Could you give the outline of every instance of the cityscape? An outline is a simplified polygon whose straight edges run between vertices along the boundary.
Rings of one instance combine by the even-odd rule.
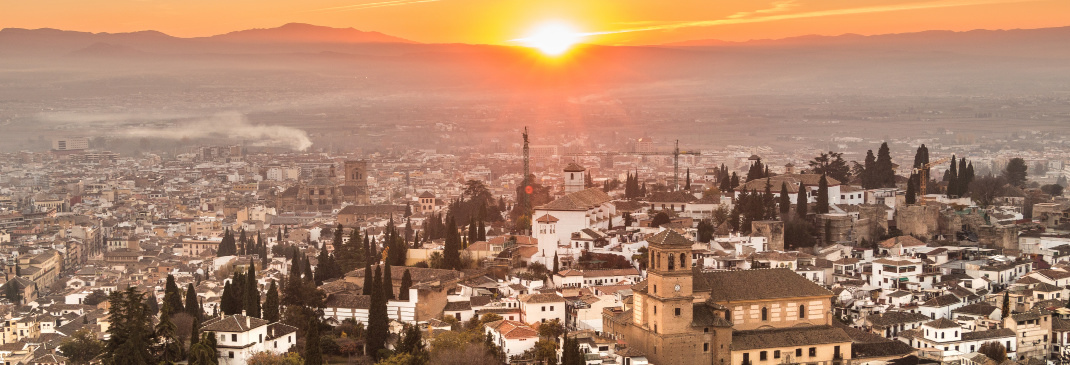
[[[230,3],[101,1],[98,8],[59,0],[62,11],[31,3],[1,5],[0,83],[0,364],[113,364],[268,365],[283,364],[764,365],[1070,364],[1070,154],[1070,47],[1069,4],[1056,1],[880,1],[862,5],[831,1],[726,2],[663,4],[645,0],[482,4],[459,0],[311,1],[306,4],[269,0],[250,14]]]

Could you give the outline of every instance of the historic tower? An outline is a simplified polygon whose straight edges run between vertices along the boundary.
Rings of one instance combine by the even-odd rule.
[[[344,161],[344,168],[345,172],[344,185],[361,187],[367,189],[367,162],[363,160]]]
[[[581,191],[586,188],[585,172],[585,168],[575,163],[570,163],[564,168],[565,192],[570,193]]]
[[[647,292],[650,299],[646,304],[653,308],[647,308],[649,321],[648,327],[656,334],[672,334],[689,332],[692,323],[693,309],[693,276],[691,262],[691,241],[673,230],[666,230],[649,238],[649,258]]]

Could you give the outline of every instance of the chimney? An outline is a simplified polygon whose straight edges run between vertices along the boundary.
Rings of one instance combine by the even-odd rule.
[[[250,317],[245,317],[246,321],[246,327],[251,327],[251,321]]]

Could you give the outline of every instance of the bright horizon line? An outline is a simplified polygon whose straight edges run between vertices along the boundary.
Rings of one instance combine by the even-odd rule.
[[[652,46],[699,41],[716,41],[728,43],[745,43],[757,41],[774,41],[807,37],[835,37],[853,35],[866,37],[892,35],[915,34],[929,32],[940,32],[963,33],[978,31],[1002,31],[1068,28],[1070,24],[1066,25],[1030,28],[1017,27],[1013,28],[975,28],[967,30],[931,29],[916,31],[880,33],[845,32],[837,34],[810,33],[776,38],[752,38],[745,40],[726,40],[715,38],[698,38],[657,43],[627,44],[614,44],[594,42],[578,42],[574,45],[586,45],[620,47],[633,47]],[[228,34],[241,31],[277,29],[290,24],[298,24],[333,29],[350,29],[367,33],[377,33],[391,37],[406,40],[418,44],[453,44],[527,47],[516,43],[528,37],[523,37],[508,39],[498,43],[459,42],[424,42],[387,33],[381,31],[360,29],[352,26],[348,27],[337,27],[290,21],[273,27],[258,27],[232,30],[224,32],[192,36],[176,36],[163,31],[152,29],[133,30],[120,32],[97,32],[72,29],[63,29],[51,27],[31,28],[9,27],[0,28],[0,30],[14,29],[31,30],[55,30],[67,32],[78,32],[98,35],[105,34],[130,34],[144,32],[157,32],[174,38],[185,39],[206,38]],[[579,32],[581,37],[632,32],[638,30],[624,29],[613,31]],[[371,43],[391,43],[389,42],[367,42]]]

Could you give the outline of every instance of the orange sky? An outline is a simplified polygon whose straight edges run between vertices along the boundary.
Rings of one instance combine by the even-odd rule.
[[[579,30],[592,33],[585,41],[606,44],[652,44],[697,39],[741,40],[786,37],[813,34],[834,35],[846,33],[874,34],[938,30],[1037,28],[1070,25],[1070,1],[1066,0],[300,0],[49,0],[9,1],[0,6],[0,27],[51,28],[98,32],[123,32],[151,29],[182,37],[213,35],[241,29],[273,27],[292,22],[377,31],[421,42],[445,42],[510,44],[509,40],[525,36],[529,29],[549,20],[571,23]]]

